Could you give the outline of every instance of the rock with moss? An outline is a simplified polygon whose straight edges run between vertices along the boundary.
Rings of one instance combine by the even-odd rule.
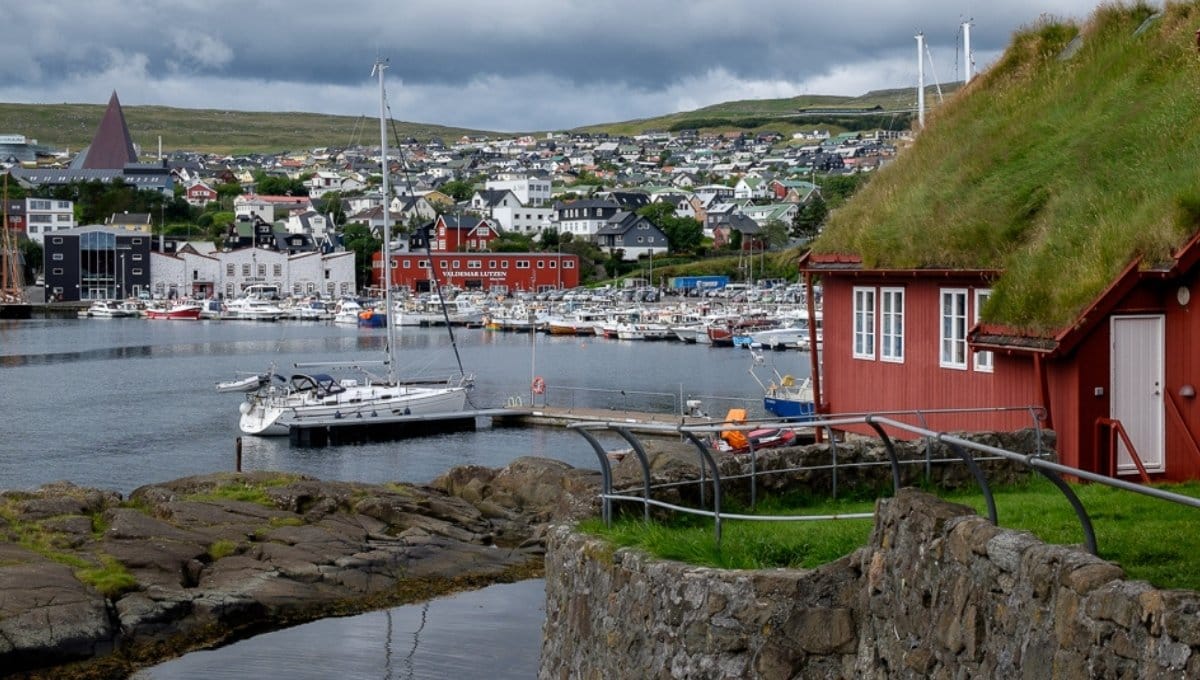
[[[596,494],[586,475],[556,463],[522,459],[506,470],[467,469],[452,471],[437,485],[373,484],[327,481],[284,473],[215,473],[136,488],[128,497],[60,482],[32,491],[0,493],[0,666],[5,672],[60,675],[65,663],[82,663],[83,675],[121,674],[138,665],[262,629],[425,598],[444,592],[540,574],[542,551],[537,523],[587,505]],[[563,487],[579,490],[580,499],[569,501]]]

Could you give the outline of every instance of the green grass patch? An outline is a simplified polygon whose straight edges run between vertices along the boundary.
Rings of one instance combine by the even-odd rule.
[[[121,563],[112,557],[104,556],[101,560],[101,566],[90,566],[78,569],[75,574],[80,581],[94,588],[107,597],[112,598],[137,588],[138,584],[136,580]]]
[[[208,554],[213,561],[218,560],[233,554],[237,551],[237,543],[230,540],[222,539],[211,544],[208,549]]]
[[[629,516],[617,520],[610,529],[597,519],[581,523],[580,530],[605,538],[620,547],[636,547],[660,558],[728,569],[811,568],[836,560],[865,545],[873,527],[873,520],[853,520],[786,522],[723,521],[721,546],[717,546],[711,519],[679,514],[648,524]],[[1200,535],[1193,530],[1200,517],[1200,510],[1094,484],[1073,486],[1092,520],[1101,557],[1119,564],[1130,579],[1144,580],[1160,588],[1200,590]],[[1019,486],[994,490],[1000,527],[1028,531],[1047,543],[1083,546],[1084,536],[1074,512],[1064,496],[1052,484],[1039,478]],[[789,498],[765,498],[754,512],[764,515],[830,515],[873,511],[874,502],[860,497],[833,501],[797,493]],[[940,492],[945,500],[970,506],[983,516],[987,510],[981,494],[967,492]],[[1200,482],[1160,487],[1178,494],[1200,498]],[[724,508],[728,513],[750,514],[744,509]]]
[[[1120,564],[1130,579],[1145,580],[1158,587],[1200,591],[1200,536],[1193,530],[1200,518],[1200,509],[1167,502],[1097,484],[1071,486],[1091,518],[1101,558]],[[1000,526],[1030,531],[1042,540],[1054,544],[1083,546],[1084,536],[1074,512],[1063,495],[1048,482],[1037,480],[1022,488],[1006,489],[997,494],[997,513]],[[948,500],[973,507],[982,515],[986,512],[982,497],[977,494],[942,494]],[[1177,494],[1200,498],[1200,481],[1185,484],[1155,485],[1160,488]]]
[[[217,485],[210,491],[188,495],[186,499],[196,501],[239,501],[253,503],[274,509],[275,505],[265,489],[287,485],[293,483],[297,477],[290,475],[278,475],[259,480],[252,483],[242,479],[231,480]]]
[[[262,487],[248,485],[242,482],[237,482],[217,487],[211,492],[189,495],[187,500],[212,502],[219,501],[239,501],[253,503],[267,507],[274,507],[273,503]]]

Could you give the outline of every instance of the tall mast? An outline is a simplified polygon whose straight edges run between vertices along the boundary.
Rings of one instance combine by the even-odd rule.
[[[918,82],[917,86],[918,108],[918,120],[919,128],[923,129],[925,125],[925,95],[924,72],[924,38],[923,33],[918,33],[915,37],[917,42],[918,68]]]
[[[968,84],[971,80],[973,76],[973,56],[971,50],[971,22],[968,20],[962,24],[963,44],[965,67],[965,71],[964,84]]]
[[[389,166],[388,161],[386,99],[384,83],[384,72],[387,67],[387,60],[377,59],[373,67],[373,75],[378,76],[379,90],[379,118],[381,145],[383,241],[382,250],[382,271],[381,280],[385,293],[385,318],[387,350],[387,374],[388,382],[394,384],[396,380],[395,363],[395,336],[393,320],[392,287],[390,244]]]
[[[2,221],[0,221],[0,302],[19,303],[24,302],[23,278],[16,240],[9,227],[8,220],[8,174],[6,173],[3,180],[2,201]]]

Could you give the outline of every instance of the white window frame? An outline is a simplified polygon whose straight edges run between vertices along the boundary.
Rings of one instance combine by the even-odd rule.
[[[939,367],[957,370],[968,370],[966,337],[968,313],[968,290],[964,288],[941,288],[939,292]],[[957,309],[953,308],[956,302],[961,306]],[[949,301],[951,308],[946,305]]]
[[[991,373],[994,371],[994,353],[990,351],[978,351],[973,353],[973,367],[976,372]],[[985,288],[975,289],[973,299],[974,307],[972,320],[973,324],[978,325],[980,318],[980,313],[983,306],[992,293],[991,289]]]
[[[881,287],[879,291],[879,355],[881,361],[896,363],[904,363],[905,337],[904,333],[905,319],[905,289],[901,287]]]
[[[861,287],[855,286],[852,293],[852,304],[853,308],[852,317],[853,324],[852,331],[852,357],[858,359],[875,360],[876,306],[877,293],[875,287]]]

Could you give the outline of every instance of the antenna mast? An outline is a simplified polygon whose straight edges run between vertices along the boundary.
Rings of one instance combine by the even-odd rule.
[[[920,129],[925,128],[925,96],[924,73],[924,38],[923,33],[918,33],[915,37],[917,42],[918,80],[917,88],[918,108],[918,124]]]
[[[971,20],[969,19],[962,24],[964,57],[965,61],[965,70],[964,85],[969,83],[973,76],[973,70],[974,62],[971,50],[970,34],[971,28]]]

